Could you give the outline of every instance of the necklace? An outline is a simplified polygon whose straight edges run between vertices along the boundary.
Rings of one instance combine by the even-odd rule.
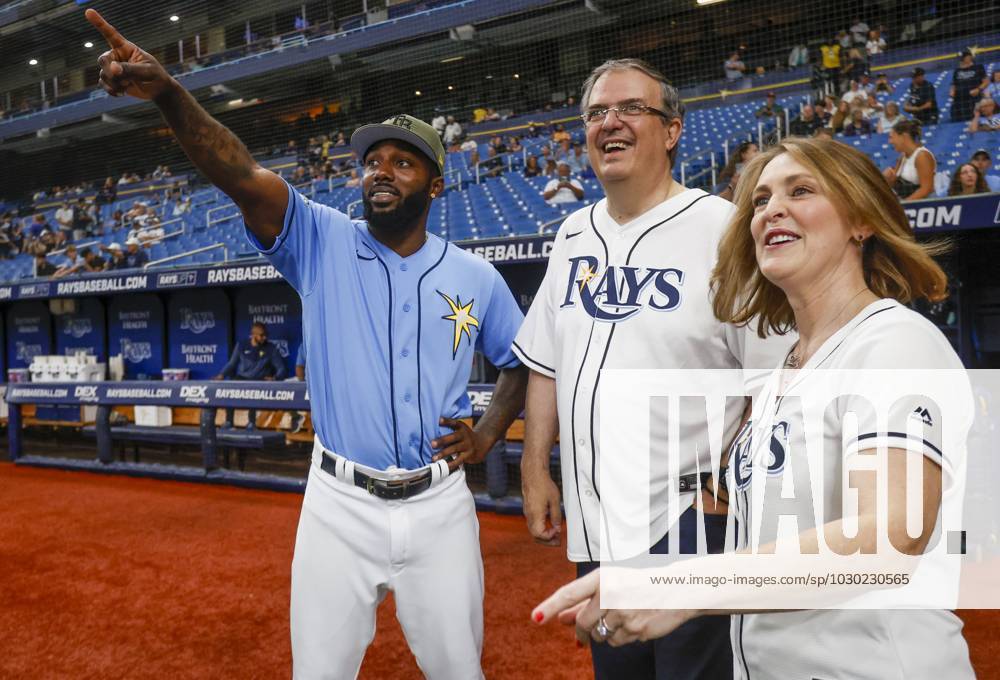
[[[784,368],[796,370],[800,368],[803,363],[804,353],[799,354],[799,342],[797,341],[791,349],[784,363]],[[847,308],[856,298],[869,289],[865,286],[851,297],[833,318],[832,321],[827,323],[821,328],[820,333],[826,330],[831,324],[836,322]]]

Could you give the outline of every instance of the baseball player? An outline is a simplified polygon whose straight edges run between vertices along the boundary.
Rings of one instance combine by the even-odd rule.
[[[527,374],[509,348],[523,318],[507,285],[491,265],[425,231],[430,202],[443,191],[444,149],[432,127],[406,114],[357,129],[350,142],[364,168],[362,189],[366,222],[352,222],[342,213],[304,198],[275,174],[258,166],[238,138],[207,114],[151,56],[124,38],[92,9],[86,17],[104,35],[111,49],[100,57],[102,87],[112,95],[128,94],[154,101],[194,165],[241,208],[250,242],[274,264],[302,298],[304,343],[309,357],[307,371],[316,439],[292,565],[291,634],[295,678],[354,678],[374,634],[376,606],[389,590],[394,591],[398,619],[422,672],[431,679],[481,678],[483,574],[474,501],[464,479],[463,463],[480,461],[521,410]],[[501,370],[491,406],[473,430],[461,420],[472,412],[466,389],[476,349]]]
[[[568,555],[580,576],[598,567],[600,558],[599,391],[602,368],[770,368],[777,365],[791,341],[780,337],[761,342],[752,331],[716,321],[710,304],[709,279],[717,257],[718,241],[732,214],[732,205],[701,190],[688,189],[672,180],[671,171],[682,129],[682,106],[675,91],[658,71],[640,60],[609,61],[596,69],[585,82],[582,106],[590,161],[608,197],[569,216],[559,229],[542,284],[515,342],[514,351],[530,369],[522,475],[525,514],[531,534],[539,541],[558,545],[561,528],[560,494],[548,471],[549,456],[558,429],[568,538]],[[731,674],[728,617],[704,617],[662,640],[616,648],[591,644],[596,678],[723,679]],[[668,530],[680,532],[680,550],[694,552],[698,516],[692,506],[699,487],[695,469],[711,470],[707,436],[695,422],[680,425],[688,455],[680,460],[680,479],[667,479],[667,470],[651,476],[652,489],[636,490],[662,502],[652,508],[651,536],[662,537],[650,550],[666,552]],[[704,514],[709,550],[721,551],[725,529],[724,508],[721,515]],[[736,404],[727,414],[726,436],[735,434],[741,413]],[[681,506],[667,507],[667,484],[679,485]],[[715,508],[714,498],[705,493],[705,508]]]

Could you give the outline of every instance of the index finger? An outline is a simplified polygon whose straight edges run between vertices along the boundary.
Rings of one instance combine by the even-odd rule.
[[[442,416],[440,419],[440,423],[445,426],[456,430],[460,427],[465,424],[462,420],[445,417]]]
[[[85,15],[88,21],[100,32],[111,48],[120,48],[126,46],[127,40],[94,9],[87,9]]]
[[[536,607],[532,613],[532,619],[537,623],[543,623],[560,613],[592,598],[597,594],[600,581],[599,570],[594,570],[586,575],[563,586]]]

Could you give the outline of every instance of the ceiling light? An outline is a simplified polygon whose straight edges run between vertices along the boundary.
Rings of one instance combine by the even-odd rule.
[[[171,15],[168,19],[172,22],[178,22],[179,20],[179,16],[177,15]]]
[[[451,57],[444,59],[442,59],[440,63],[448,63],[453,62],[460,61],[464,59],[464,55],[458,55],[460,56]]]
[[[703,6],[715,4],[726,1],[724,0],[696,0],[696,5]]]
[[[38,64],[38,60],[34,58],[33,58],[28,61],[30,66],[35,66]]]
[[[84,43],[84,47],[88,49],[92,48],[93,47],[93,43],[90,41],[88,41]]]
[[[423,93],[419,90],[417,90],[414,92],[415,96],[421,96],[422,94]]]
[[[238,98],[229,101],[228,104],[233,107],[240,106],[245,102],[242,98]]]
[[[454,86],[452,85],[448,85],[447,88],[449,91],[453,91],[454,90]]]
[[[512,75],[514,79],[519,79],[519,75],[520,74],[516,73]]]

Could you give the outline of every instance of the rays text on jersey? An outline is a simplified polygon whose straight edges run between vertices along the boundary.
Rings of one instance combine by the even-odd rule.
[[[658,268],[627,266],[608,266],[602,272],[597,256],[580,256],[569,259],[570,266],[565,295],[561,308],[575,307],[578,299],[587,314],[598,321],[613,322],[622,321],[634,316],[646,308],[661,312],[676,310],[682,303],[681,289],[684,281],[684,271],[674,268]]]

